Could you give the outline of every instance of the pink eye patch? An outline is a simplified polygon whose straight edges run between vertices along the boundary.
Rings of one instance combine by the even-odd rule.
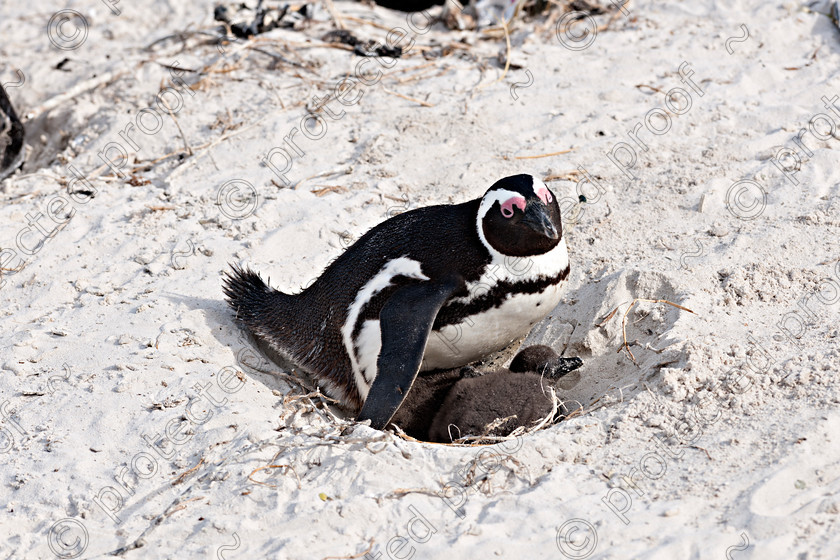
[[[526,205],[526,201],[524,197],[512,197],[501,204],[501,212],[504,217],[509,218],[513,216],[514,212],[513,207],[515,206],[519,208],[524,212]]]
[[[539,198],[547,205],[552,202],[552,196],[550,192],[547,188],[543,186],[537,189],[536,193]]]

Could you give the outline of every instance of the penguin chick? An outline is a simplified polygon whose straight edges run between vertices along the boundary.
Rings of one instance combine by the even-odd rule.
[[[404,212],[374,227],[337,258],[312,285],[297,295],[288,295],[270,287],[254,272],[234,266],[225,279],[224,292],[241,325],[279,354],[316,378],[323,386],[326,393],[358,411],[358,420],[370,420],[372,428],[383,429],[403,402],[419,372],[457,367],[480,359],[523,336],[559,303],[563,283],[569,273],[569,258],[562,232],[560,208],[554,194],[538,179],[530,175],[514,175],[495,182],[482,197],[461,204],[433,206]]]
[[[455,368],[446,370],[439,370],[424,374],[417,377],[411,390],[389,423],[389,427],[396,425],[408,435],[422,441],[429,441],[429,431],[432,422],[440,410],[447,396],[455,384],[465,378],[464,368]]]
[[[527,426],[549,414],[553,408],[548,387],[548,382],[535,373],[513,373],[508,370],[497,370],[478,377],[462,378],[449,391],[429,429],[429,442],[448,442],[466,435],[484,435],[488,425],[497,420],[513,416],[485,435],[504,436],[520,426]],[[568,410],[561,404],[558,412],[563,416],[568,415]]]
[[[416,439],[447,443],[464,435],[482,435],[485,431],[485,427],[497,419],[512,416],[517,416],[497,427],[490,435],[506,436],[517,427],[524,426],[544,417],[551,411],[552,405],[545,376],[534,372],[547,370],[561,358],[548,346],[536,345],[521,350],[514,358],[509,369],[485,372],[471,366],[418,376],[412,389],[391,422]],[[583,365],[579,358],[565,358],[573,370]],[[568,412],[561,408],[560,412],[564,417]],[[526,364],[531,370],[522,369]]]
[[[560,378],[582,366],[582,360],[577,357],[567,358],[561,357],[550,347],[543,345],[532,345],[520,351],[511,362],[509,368],[513,372],[533,372],[553,380]]]

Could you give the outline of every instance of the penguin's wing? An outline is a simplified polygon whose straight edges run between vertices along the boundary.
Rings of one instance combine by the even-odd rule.
[[[444,303],[462,284],[457,277],[451,276],[438,281],[426,281],[401,287],[388,299],[380,312],[381,349],[377,363],[377,373],[357,420],[370,419],[372,428],[383,430],[395,413],[408,393],[419,371],[427,341],[437,314]]]

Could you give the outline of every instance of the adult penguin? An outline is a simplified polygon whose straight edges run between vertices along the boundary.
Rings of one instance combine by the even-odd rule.
[[[461,204],[424,207],[402,213],[374,227],[337,258],[312,285],[299,294],[289,295],[268,286],[255,272],[234,266],[226,276],[224,292],[239,321],[261,343],[321,381],[327,394],[358,410],[358,420],[370,419],[372,428],[384,429],[401,404],[419,371],[456,367],[476,361],[522,337],[560,302],[562,284],[570,272],[568,252],[562,233],[560,208],[555,196],[539,178],[524,174],[503,178],[492,185],[482,197]]]

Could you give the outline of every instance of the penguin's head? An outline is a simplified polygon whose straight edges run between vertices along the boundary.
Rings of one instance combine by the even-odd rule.
[[[521,174],[501,179],[491,186],[482,198],[478,211],[477,224],[479,235],[484,243],[502,255],[520,257],[538,255],[548,252],[558,245],[562,239],[561,215],[558,203],[555,196],[540,179],[531,175]]]

